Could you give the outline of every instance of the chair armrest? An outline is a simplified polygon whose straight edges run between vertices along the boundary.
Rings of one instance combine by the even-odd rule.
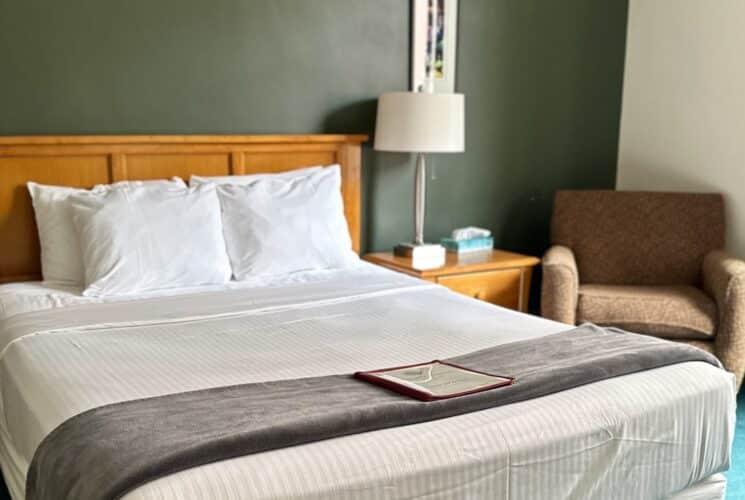
[[[564,246],[552,246],[545,254],[542,260],[542,270],[541,311],[542,316],[549,319],[574,325],[576,320],[576,315],[579,281],[578,273],[575,258],[571,249]]]
[[[705,257],[702,268],[702,275],[704,291],[716,300],[719,316],[719,322],[715,339],[715,353],[727,370],[735,374],[738,388],[742,382],[745,371],[745,262],[723,251],[712,251]]]

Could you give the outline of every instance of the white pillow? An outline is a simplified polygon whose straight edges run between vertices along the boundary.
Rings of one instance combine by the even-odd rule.
[[[112,189],[100,194],[70,196],[70,202],[82,252],[85,271],[85,288],[83,295],[96,297],[135,294],[152,290],[211,284],[223,284],[230,280],[231,271],[222,233],[220,206],[214,183],[189,189],[156,191],[142,186],[131,186]]]
[[[84,273],[80,247],[75,229],[73,225],[69,202],[69,197],[75,194],[102,193],[115,187],[130,186],[141,186],[154,190],[173,189],[186,189],[186,185],[182,179],[175,177],[170,180],[142,181],[124,181],[108,185],[97,185],[91,190],[57,186],[44,185],[28,181],[27,186],[31,196],[40,240],[42,274],[44,281],[54,284],[69,285],[79,285],[83,283]]]
[[[217,188],[223,213],[223,226],[226,243],[235,279],[240,281],[256,275],[278,275],[305,270],[340,268],[348,267],[359,260],[354,252],[345,217],[341,190],[340,166],[334,165],[311,173],[306,176],[287,179],[273,177],[263,178],[246,185],[222,185]]]
[[[321,170],[323,166],[312,166],[276,173],[256,174],[233,176],[222,176],[206,177],[191,175],[189,182],[190,186],[202,184],[207,182],[211,182],[222,185],[225,184],[242,185],[249,184],[257,180],[266,178],[291,179],[298,177],[305,177],[314,172]]]

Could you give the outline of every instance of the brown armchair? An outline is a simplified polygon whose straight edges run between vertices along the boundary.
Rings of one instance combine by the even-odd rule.
[[[738,389],[745,373],[745,263],[722,251],[725,235],[723,198],[716,194],[604,191],[558,191],[555,197],[551,229],[552,246],[543,257],[543,277],[541,308],[544,317],[571,324],[590,322],[689,343],[715,354],[729,371],[736,375]]]

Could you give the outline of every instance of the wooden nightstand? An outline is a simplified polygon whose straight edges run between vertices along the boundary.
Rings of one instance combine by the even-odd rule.
[[[445,266],[428,270],[417,270],[411,267],[411,259],[394,255],[390,252],[370,253],[362,257],[367,261],[400,272],[445,286],[456,292],[495,304],[525,312],[527,311],[532,268],[540,262],[539,258],[493,249],[490,253],[477,257],[465,255],[459,258],[456,254],[448,253]]]

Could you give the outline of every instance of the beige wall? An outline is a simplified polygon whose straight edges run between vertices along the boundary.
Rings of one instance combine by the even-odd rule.
[[[617,185],[618,189],[701,191],[719,191],[725,193],[728,212],[728,249],[745,257],[745,0],[630,0]]]

